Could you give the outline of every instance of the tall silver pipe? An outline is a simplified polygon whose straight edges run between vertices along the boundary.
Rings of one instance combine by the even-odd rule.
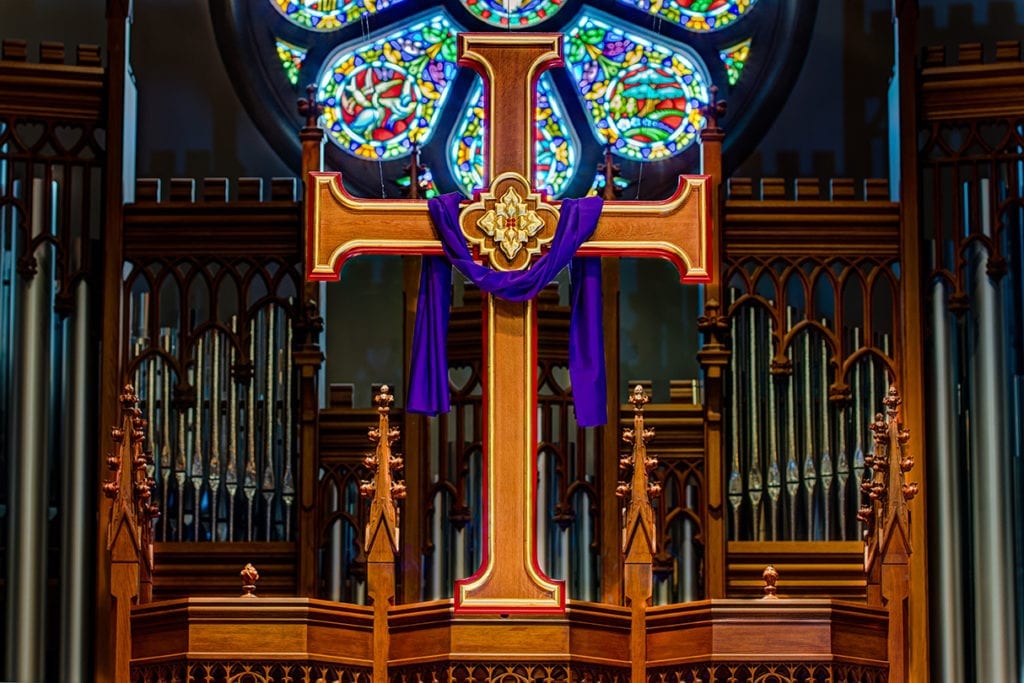
[[[87,668],[90,644],[89,631],[89,607],[93,591],[91,576],[90,512],[93,508],[89,443],[94,422],[92,390],[95,386],[92,370],[95,366],[95,346],[90,337],[90,310],[88,284],[82,280],[75,293],[75,312],[68,320],[69,329],[66,338],[67,393],[64,404],[68,422],[63,469],[63,539],[61,627],[62,633],[62,649],[60,679],[66,681],[82,681],[90,677],[92,671]]]
[[[53,263],[49,246],[45,245],[35,252],[37,271],[33,277],[21,277],[21,307],[19,324],[15,390],[18,398],[11,461],[9,528],[9,572],[7,576],[7,679],[19,681],[35,681],[44,679],[45,663],[43,640],[46,599],[47,459],[49,443],[48,405],[52,312]],[[43,179],[33,179],[31,183],[30,236],[35,237],[47,231],[44,221],[45,185]]]
[[[980,245],[973,250],[974,293],[971,310],[976,336],[973,358],[972,425],[973,503],[976,681],[1011,681],[1017,676],[1016,638],[1011,505],[1012,490],[1005,424],[1003,420],[1005,365],[1003,359],[1003,321],[1000,283],[991,281],[986,271],[989,254]],[[979,181],[980,207],[984,233],[991,236],[988,195],[988,179]]]
[[[941,596],[942,608],[933,620],[934,636],[941,645],[935,648],[937,669],[935,675],[939,680],[965,681],[963,656],[964,628],[962,577],[962,540],[960,532],[960,496],[958,492],[959,469],[957,465],[956,430],[958,420],[953,391],[957,380],[952,374],[951,328],[955,323],[946,306],[946,293],[942,282],[937,279],[932,290],[932,383],[927,393],[930,398],[931,428],[928,441],[932,473],[929,511],[933,535],[937,542],[929,544],[932,557],[934,595]]]

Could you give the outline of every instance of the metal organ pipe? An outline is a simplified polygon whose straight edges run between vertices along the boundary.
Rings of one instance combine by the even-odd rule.
[[[43,635],[45,607],[47,512],[47,464],[49,444],[49,373],[53,312],[52,308],[53,266],[49,245],[45,243],[34,253],[37,269],[34,274],[20,273],[22,303],[19,317],[15,389],[19,399],[10,464],[11,472],[9,571],[7,578],[7,679],[23,681],[40,680],[44,677]],[[32,239],[46,233],[44,202],[46,197],[46,184],[39,178],[31,180],[28,203],[31,208],[29,232]]]
[[[82,280],[76,288],[74,313],[68,318],[69,329],[66,340],[67,394],[65,408],[69,421],[65,446],[64,485],[62,586],[63,590],[61,622],[62,646],[60,680],[79,681],[88,679],[93,672],[87,670],[89,639],[89,604],[93,595],[90,567],[93,548],[87,547],[88,527],[94,503],[89,487],[82,484],[91,480],[89,472],[91,461],[89,444],[95,418],[91,396],[96,383],[93,378],[97,348],[90,335],[91,319],[90,294],[87,280]],[[151,365],[149,387],[155,385]],[[153,404],[152,389],[147,402]]]
[[[986,681],[1008,681],[1016,678],[1016,636],[1012,538],[1013,520],[1009,503],[1013,494],[1007,450],[1006,427],[1003,419],[1005,368],[1003,357],[1003,320],[1000,282],[994,282],[987,273],[988,254],[979,243],[973,249],[974,293],[971,310],[975,325],[976,338],[973,356],[975,379],[971,399],[973,487],[973,527],[974,543],[976,679]],[[992,237],[988,179],[981,179],[978,188],[983,234]],[[964,201],[965,217],[969,203]]]
[[[957,466],[956,429],[958,418],[953,392],[957,379],[953,377],[952,330],[955,322],[946,305],[946,292],[941,280],[936,280],[932,289],[931,307],[933,340],[929,412],[932,418],[928,443],[932,476],[931,505],[929,511],[935,538],[941,542],[929,544],[935,584],[934,594],[942,596],[942,608],[932,624],[938,633],[939,643],[956,644],[964,642],[962,582],[962,555],[964,551],[960,530],[961,510],[959,488],[960,471]],[[939,678],[952,681],[965,680],[962,649],[958,647],[945,647],[936,652]]]

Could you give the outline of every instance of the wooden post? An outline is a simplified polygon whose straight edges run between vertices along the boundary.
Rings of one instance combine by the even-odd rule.
[[[893,86],[898,92],[898,112],[891,112],[890,140],[898,139],[899,150],[889,149],[890,158],[898,158],[898,168],[891,169],[891,177],[899,187],[900,220],[900,259],[899,298],[901,315],[900,343],[894,358],[900,373],[899,384],[911,407],[902,414],[907,426],[916,435],[918,452],[924,453],[927,445],[923,443],[925,428],[923,411],[924,401],[924,355],[920,351],[924,344],[922,271],[919,219],[917,76],[916,60],[918,0],[893,0],[893,18],[896,48]],[[910,594],[907,606],[911,643],[908,670],[909,680],[919,681],[930,680],[927,547],[924,534],[919,534],[910,563]],[[929,528],[923,496],[910,503],[910,511],[919,529]],[[918,476],[925,480],[927,462],[921,461]]]
[[[319,344],[319,337],[324,327],[319,307],[319,284],[306,282],[303,287],[302,301],[296,302],[295,327],[299,344],[287,351],[292,353],[298,376],[298,435],[299,439],[298,464],[300,475],[299,503],[297,516],[298,536],[296,565],[298,569],[297,592],[300,596],[316,597],[318,593],[317,558],[319,544],[315,490],[318,478],[319,458],[318,446],[319,380],[323,356]],[[324,133],[317,123],[323,109],[315,99],[316,87],[309,84],[306,98],[299,101],[298,112],[307,119],[299,135],[302,149],[302,178],[308,178],[308,173],[322,170]],[[304,213],[304,224],[308,219]]]
[[[392,475],[403,468],[402,458],[392,454],[391,445],[399,438],[399,430],[389,425],[389,413],[393,398],[387,385],[383,385],[374,400],[378,411],[378,426],[369,430],[369,439],[376,444],[375,452],[364,459],[364,464],[373,476],[372,480],[364,481],[360,487],[361,495],[372,499],[366,528],[364,549],[367,559],[367,579],[368,593],[373,605],[374,622],[373,637],[373,681],[387,681],[390,644],[388,613],[395,600],[395,558],[399,550],[399,514],[395,501],[405,497],[406,490],[404,482],[395,480]]]
[[[125,88],[135,88],[128,80],[128,55],[132,2],[128,0],[108,0],[107,5],[107,53],[106,124],[107,135],[104,171],[104,217],[102,241],[103,245],[100,284],[102,298],[100,336],[101,341],[100,380],[96,453],[103,453],[107,446],[105,429],[118,420],[118,392],[122,379],[122,329],[123,203],[131,197],[125,197],[124,189],[134,187],[134,178],[124,175],[125,148],[134,157],[134,141],[126,141],[122,134],[127,118],[134,118],[135,113],[125,111]],[[107,521],[111,513],[111,503],[102,496],[98,502],[96,548],[96,627],[94,672],[95,680],[102,683],[115,680],[115,653],[119,642],[130,643],[130,633],[114,631],[118,622],[115,610],[126,609],[114,593]],[[102,480],[105,474],[102,458],[96,457],[98,479]]]
[[[129,384],[121,395],[121,418],[118,426],[111,428],[111,437],[117,450],[106,459],[107,466],[115,472],[114,479],[103,484],[104,495],[112,500],[109,517],[106,521],[110,567],[110,595],[113,599],[113,613],[112,674],[115,681],[129,681],[132,649],[131,626],[131,607],[134,602],[148,600],[151,585],[144,587],[142,581],[150,578],[152,569],[152,521],[159,513],[150,502],[152,481],[145,472],[152,461],[151,455],[144,452],[145,436],[145,423],[137,406],[138,398]]]
[[[724,450],[722,413],[724,404],[723,379],[730,355],[725,340],[730,331],[722,286],[722,245],[723,197],[722,144],[725,132],[718,126],[718,119],[725,114],[725,103],[716,99],[717,88],[711,87],[711,102],[703,109],[708,125],[700,132],[702,173],[710,177],[709,187],[711,214],[711,252],[709,268],[713,278],[705,287],[703,315],[698,319],[698,329],[704,336],[703,346],[698,353],[698,359],[704,372],[704,431],[707,502],[707,517],[703,522],[706,541],[705,554],[705,597],[725,597],[725,574],[727,543],[724,497],[725,481],[722,468]]]
[[[918,495],[918,484],[906,481],[905,475],[914,467],[915,461],[907,449],[910,433],[900,420],[899,408],[902,401],[895,388],[891,386],[884,401],[887,416],[876,415],[871,426],[875,444],[874,454],[865,459],[873,473],[871,479],[861,485],[871,502],[861,508],[857,518],[866,524],[865,561],[869,584],[869,600],[887,607],[889,613],[888,640],[889,681],[900,683],[915,680],[911,675],[912,635],[909,607],[911,589],[911,560],[912,554],[910,517],[908,503]]]
[[[652,562],[658,545],[651,498],[660,494],[660,484],[649,482],[650,473],[657,467],[657,458],[647,455],[646,444],[654,435],[654,430],[644,428],[643,407],[649,400],[641,386],[637,385],[629,398],[634,407],[634,424],[632,429],[623,429],[622,439],[633,446],[631,454],[620,459],[619,467],[630,474],[629,480],[618,483],[616,493],[627,500],[622,546],[625,558],[624,573],[624,593],[631,615],[630,645],[631,681],[647,681],[646,613],[652,594],[653,581]]]

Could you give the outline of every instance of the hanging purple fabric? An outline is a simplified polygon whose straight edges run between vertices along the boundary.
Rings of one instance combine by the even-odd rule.
[[[597,426],[607,422],[600,266],[599,258],[573,258],[577,250],[593,234],[603,203],[600,197],[561,201],[559,222],[549,250],[527,270],[508,272],[495,271],[474,261],[459,226],[460,194],[448,194],[430,200],[428,206],[446,257],[424,257],[414,332],[408,411],[433,415],[446,412],[450,409],[446,341],[451,299],[450,282],[452,265],[482,290],[509,301],[526,301],[534,298],[570,261],[571,305],[569,367],[578,425]]]

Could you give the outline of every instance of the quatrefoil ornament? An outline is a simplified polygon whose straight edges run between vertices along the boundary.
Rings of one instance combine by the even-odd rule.
[[[487,190],[480,193],[476,201],[465,208],[460,215],[460,227],[469,244],[476,249],[481,259],[493,269],[503,271],[521,270],[527,268],[534,257],[539,255],[554,236],[559,216],[558,209],[544,201],[543,195],[533,191],[528,182],[520,174],[511,172],[499,175]]]

